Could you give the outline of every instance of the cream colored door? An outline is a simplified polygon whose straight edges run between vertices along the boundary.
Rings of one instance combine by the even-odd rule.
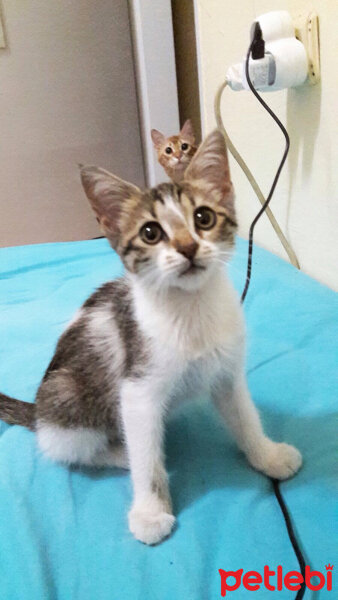
[[[89,208],[79,181],[77,163],[88,163],[102,166],[140,185],[144,185],[144,171],[127,0],[79,1],[3,0],[2,5],[7,47],[0,50],[0,245],[4,246],[54,241],[84,239],[100,235],[95,218]]]

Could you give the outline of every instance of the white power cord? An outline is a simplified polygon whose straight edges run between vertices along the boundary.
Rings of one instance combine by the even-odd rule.
[[[217,126],[222,131],[228,148],[234,158],[242,169],[262,206],[265,204],[266,200],[258,184],[250,170],[241,156],[234,146],[224,126],[221,114],[221,100],[223,92],[228,83],[226,80],[220,86],[216,94],[214,104],[214,109]],[[270,208],[267,205],[265,212],[269,219],[276,233],[288,256],[292,265],[299,269],[300,267],[297,257],[295,253],[282,231]]]

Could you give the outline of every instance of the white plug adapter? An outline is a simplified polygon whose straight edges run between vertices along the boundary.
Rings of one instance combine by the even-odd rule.
[[[260,26],[265,44],[265,53],[263,58],[255,59],[250,58],[249,65],[250,78],[255,88],[260,91],[274,91],[297,86],[304,84],[308,80],[309,61],[306,49],[303,43],[295,37],[295,28],[291,16],[285,11],[269,12],[256,19]],[[249,88],[245,74],[245,59],[241,62],[230,67],[226,75],[229,86],[236,91]]]

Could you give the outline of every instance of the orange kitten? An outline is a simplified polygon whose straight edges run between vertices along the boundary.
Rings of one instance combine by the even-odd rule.
[[[191,121],[188,119],[184,124],[179,134],[167,138],[161,133],[155,129],[151,129],[151,135],[154,146],[157,152],[158,160],[161,165],[167,174],[174,182],[178,183],[183,180],[185,170],[189,164],[197,149],[195,145],[195,137]]]

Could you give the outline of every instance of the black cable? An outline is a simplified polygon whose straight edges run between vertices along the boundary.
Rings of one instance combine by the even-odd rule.
[[[246,283],[242,294],[241,301],[244,302],[248,289],[250,283],[252,263],[253,241],[253,234],[255,226],[270,202],[289,151],[290,141],[288,134],[285,128],[278,118],[257,92],[251,81],[249,71],[249,60],[252,48],[255,44],[255,37],[251,43],[246,56],[245,69],[246,78],[250,89],[257,99],[272,117],[280,128],[284,135],[286,143],[284,153],[274,179],[269,193],[265,202],[251,224],[249,232],[249,240],[248,259]]]
[[[249,60],[253,49],[264,54],[264,42],[262,39],[262,32],[259,23],[254,23],[252,40],[246,56],[245,67],[246,78],[250,89],[254,95],[275,121],[283,133],[285,138],[285,149],[270,190],[266,200],[252,222],[249,231],[249,241],[248,254],[247,273],[245,285],[241,297],[242,304],[246,297],[251,279],[253,244],[253,236],[255,225],[265,211],[271,199],[278,181],[280,174],[286,160],[289,151],[290,143],[289,136],[285,128],[278,118],[257,92],[251,81],[249,71]],[[300,567],[300,571],[303,577],[303,582],[294,600],[302,600],[306,589],[305,582],[305,560],[297,540],[293,527],[290,515],[280,490],[280,481],[271,478],[273,489],[284,518],[289,538]],[[259,56],[254,57],[259,59]]]
[[[278,502],[284,517],[288,533],[293,549],[298,561],[300,567],[300,571],[303,577],[303,582],[301,585],[301,587],[297,593],[295,600],[302,600],[305,592],[305,560],[301,551],[296,537],[288,510],[280,490],[280,483],[277,479],[272,479],[273,489]]]

